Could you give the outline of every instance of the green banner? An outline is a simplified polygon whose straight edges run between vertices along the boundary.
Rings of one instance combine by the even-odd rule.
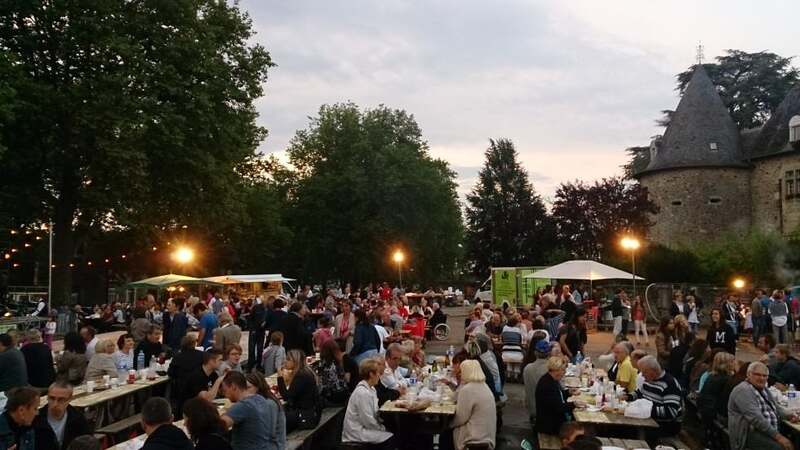
[[[495,304],[501,305],[503,302],[507,302],[511,305],[515,305],[517,287],[516,268],[498,268],[496,269],[492,269],[492,292]]]

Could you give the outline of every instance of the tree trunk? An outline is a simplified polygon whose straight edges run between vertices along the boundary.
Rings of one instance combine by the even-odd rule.
[[[73,259],[75,248],[75,232],[73,228],[73,221],[77,207],[76,196],[74,191],[68,187],[61,189],[61,194],[54,207],[53,234],[53,265],[55,266],[52,270],[52,307],[71,304],[72,284],[72,273],[74,269],[69,266]],[[68,183],[63,184],[69,187]]]

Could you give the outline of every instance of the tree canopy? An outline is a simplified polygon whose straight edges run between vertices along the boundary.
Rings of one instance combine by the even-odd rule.
[[[580,182],[561,184],[557,190],[551,214],[556,222],[559,241],[577,258],[602,259],[616,252],[617,244],[624,233],[631,233],[643,239],[652,223],[649,214],[658,213],[657,207],[648,199],[646,188],[637,183],[632,183],[620,178],[606,178],[591,185]]]
[[[517,153],[512,142],[507,139],[491,140],[485,154],[486,160],[480,172],[477,184],[467,196],[466,218],[467,228],[466,243],[468,257],[476,274],[485,275],[491,266],[521,266],[539,264],[549,260],[551,251],[555,246],[555,228],[542,200],[535,192],[527,174],[517,160]]]
[[[255,124],[254,100],[262,95],[262,84],[272,63],[264,47],[250,42],[253,32],[249,17],[234,4],[212,0],[66,2],[58,1],[24,0],[0,4],[0,70],[6,83],[0,85],[0,97],[13,93],[8,103],[0,102],[0,145],[7,148],[0,156],[0,208],[8,226],[53,222],[55,233],[55,302],[67,300],[71,278],[67,265],[78,253],[82,238],[91,230],[142,230],[143,234],[187,226],[216,242],[224,243],[249,208],[241,193],[242,177],[267,131]]]
[[[353,281],[372,281],[377,277],[395,280],[398,268],[390,260],[391,252],[398,248],[404,250],[406,276],[417,274],[428,280],[452,275],[458,255],[462,232],[462,221],[456,192],[455,175],[446,162],[431,157],[420,129],[413,116],[403,111],[381,105],[373,109],[362,109],[351,103],[322,106],[307,129],[297,131],[287,151],[293,170],[280,169],[280,177],[289,185],[290,223],[295,235],[293,247],[295,273],[300,276],[324,280],[334,276]]]

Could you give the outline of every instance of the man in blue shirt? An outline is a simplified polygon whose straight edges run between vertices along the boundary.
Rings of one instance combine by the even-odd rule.
[[[198,329],[199,327],[198,341],[199,345],[205,349],[211,347],[211,342],[213,338],[213,332],[218,326],[218,321],[216,316],[213,312],[209,311],[206,305],[201,302],[194,306],[194,316],[199,319]]]

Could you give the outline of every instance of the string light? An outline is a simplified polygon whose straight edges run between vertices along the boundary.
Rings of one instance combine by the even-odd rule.
[[[4,254],[4,259],[8,260],[9,259],[11,258],[11,254],[7,253]]]
[[[122,255],[121,256],[122,259],[126,259],[127,256],[124,254]]]
[[[40,240],[43,238],[40,236],[36,236],[35,238],[36,240]]]
[[[24,242],[24,247],[27,248],[31,247],[31,244],[26,242],[25,244]]]
[[[10,234],[14,235],[18,233],[17,231],[12,229],[11,231],[10,229]]]
[[[109,263],[110,261],[107,257],[104,261],[105,263]]]
[[[25,233],[26,235],[30,235],[32,232],[30,230],[26,230]]]
[[[92,266],[93,265],[92,261],[88,261],[87,264],[88,266]]]
[[[74,263],[70,263],[69,266],[70,268],[74,268],[75,264],[74,266]]]
[[[17,268],[21,265],[18,263],[13,263],[12,267],[15,268]]]
[[[11,253],[17,253],[18,251],[18,249],[14,248],[12,248],[11,251]]]
[[[51,268],[56,268],[56,266],[57,265],[53,264],[52,263]]]

